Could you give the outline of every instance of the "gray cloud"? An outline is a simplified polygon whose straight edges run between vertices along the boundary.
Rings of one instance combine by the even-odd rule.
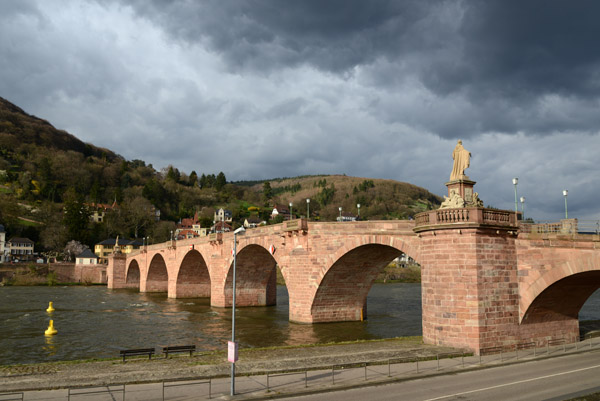
[[[2,1],[0,16],[0,95],[88,142],[114,150],[130,159],[144,159],[158,168],[172,164],[187,172],[224,172],[232,180],[328,173],[395,179],[421,185],[441,195],[451,167],[451,151],[459,137],[474,155],[468,174],[479,183],[476,187],[486,204],[510,209],[515,206],[511,177],[520,177],[519,193],[525,195],[531,216],[546,219],[559,218],[563,212],[562,188],[570,189],[569,206],[583,218],[600,218],[595,204],[600,194],[595,165],[600,147],[599,81],[599,57],[594,41],[600,29],[593,19],[599,6],[590,1],[567,4],[555,1],[506,2],[422,1],[227,1],[63,1],[60,8],[44,1]]]

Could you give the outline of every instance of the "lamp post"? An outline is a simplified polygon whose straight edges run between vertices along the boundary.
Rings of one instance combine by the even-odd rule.
[[[520,197],[521,206],[522,212],[522,216],[523,222],[525,219],[524,209],[525,207],[525,197]]]
[[[307,220],[311,219],[310,218],[310,199],[308,198],[306,199],[307,207]]]
[[[337,208],[339,209],[339,221],[342,222],[342,207]]]
[[[231,350],[229,350],[228,358],[231,363],[231,396],[235,395],[235,363],[237,359],[237,347],[235,343],[235,318],[236,296],[236,270],[237,248],[237,235],[245,233],[245,228],[242,226],[234,231],[234,241],[233,264],[233,270],[232,285],[233,289],[232,294],[232,333],[231,342],[233,349],[233,355],[231,355]]]
[[[292,209],[293,205],[292,202],[289,202],[289,206],[290,210],[289,209],[290,213],[290,217],[289,220],[292,220]]]
[[[568,219],[568,213],[567,202],[568,190],[563,190],[563,193],[565,201],[565,219]]]
[[[360,203],[357,204],[358,216],[358,220],[360,220],[360,207],[361,207]]]
[[[517,190],[518,178],[514,177],[512,181],[514,186],[515,198],[515,213],[519,212],[518,211],[518,205],[517,194]]]

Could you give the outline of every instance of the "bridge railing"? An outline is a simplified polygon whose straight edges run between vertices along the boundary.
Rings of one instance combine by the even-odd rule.
[[[415,216],[416,225],[416,229],[437,225],[446,225],[470,223],[474,224],[500,226],[516,226],[517,216],[514,212],[501,210],[471,207],[473,208],[453,208],[433,210],[420,213]]]
[[[585,234],[600,235],[600,220],[594,220],[564,219],[557,222],[544,221],[540,221],[533,223],[520,222],[519,228],[522,233],[535,234]]]

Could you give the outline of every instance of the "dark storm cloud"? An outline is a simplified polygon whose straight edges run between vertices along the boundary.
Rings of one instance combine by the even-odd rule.
[[[416,46],[411,40],[402,41],[405,32],[428,13],[419,1],[396,2],[390,1],[367,2],[359,0],[339,0],[325,1],[315,0],[282,2],[266,0],[241,1],[217,1],[189,2],[136,1],[132,3],[139,14],[162,23],[174,38],[194,43],[204,40],[227,60],[231,69],[261,71],[302,64],[309,64],[321,69],[333,72],[344,72],[357,65],[367,64],[382,55],[391,55],[399,53],[405,45]]]
[[[593,2],[524,1],[345,1],[209,0],[204,1],[112,0],[61,0],[60,6],[44,0],[4,0],[0,2],[0,95],[88,142],[115,150],[129,159],[142,159],[158,168],[173,164],[185,172],[225,173],[231,180],[332,173],[406,181],[425,187],[441,196],[452,165],[451,152],[459,137],[473,156],[469,173],[486,205],[511,209],[515,205],[511,177],[520,177],[519,193],[525,195],[533,217],[561,215],[563,189],[569,189],[570,202],[585,216],[600,216],[595,205],[600,195],[595,165],[600,144],[600,68],[597,48],[598,26],[594,20],[600,6]]]
[[[411,77],[438,97],[459,97],[467,103],[454,123],[429,121],[421,117],[416,125],[444,137],[470,136],[490,132],[545,134],[558,131],[595,132],[600,119],[595,112],[600,88],[600,52],[594,51],[600,31],[596,18],[600,10],[600,3],[589,1],[569,3],[549,1],[508,2],[499,0],[482,2],[443,1],[424,2],[420,1],[304,1],[284,2],[257,0],[244,2],[222,1],[194,2],[133,2],[137,12],[162,24],[173,38],[192,43],[205,42],[226,60],[228,69],[264,74],[276,69],[307,65],[319,70],[343,76],[354,73],[354,67],[364,66],[370,82],[385,90],[397,90]],[[568,99],[564,107],[574,112],[576,116],[567,116],[548,109],[548,96]],[[401,122],[416,117],[395,113],[389,119]],[[541,114],[545,119],[533,118]]]

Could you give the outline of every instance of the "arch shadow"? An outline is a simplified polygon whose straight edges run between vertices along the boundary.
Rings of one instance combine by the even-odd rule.
[[[355,321],[366,317],[366,300],[374,281],[381,270],[394,259],[402,254],[400,250],[390,246],[378,244],[365,244],[352,249],[339,258],[329,269],[322,279],[316,293],[311,306],[312,322]]]
[[[521,324],[529,324],[562,321],[578,319],[579,312],[587,300],[600,286],[600,271],[588,271],[577,273],[557,281],[550,285],[535,298],[524,313]]]
[[[208,267],[202,255],[196,250],[191,250],[184,257],[179,268],[176,281],[175,293],[173,295],[174,298],[191,298],[210,297],[211,291],[211,280]]]
[[[126,277],[125,286],[129,288],[140,288],[140,284],[141,276],[140,270],[138,262],[135,259],[131,261],[127,270]]]
[[[159,254],[155,254],[150,263],[147,275],[145,292],[168,292],[168,273],[166,265],[164,258]]]
[[[265,306],[276,305],[277,289],[277,283],[276,260],[264,247],[254,244],[249,244],[238,251],[236,263],[236,306]],[[231,301],[233,293],[233,261],[229,269],[225,283],[224,292],[226,302],[226,306],[231,306]]]

